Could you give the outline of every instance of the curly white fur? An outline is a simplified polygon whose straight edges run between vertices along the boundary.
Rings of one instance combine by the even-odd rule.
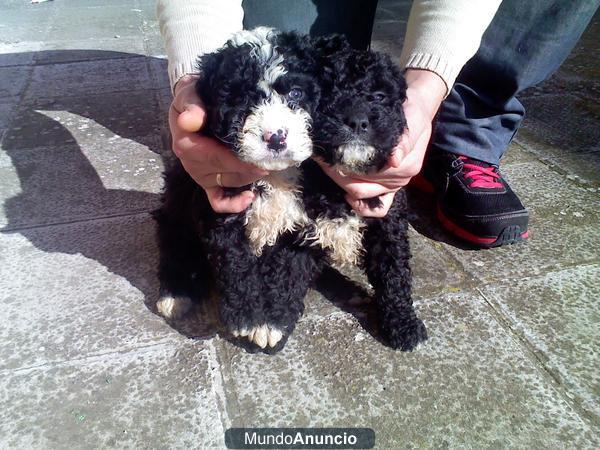
[[[362,238],[362,233],[363,229],[366,225],[362,219],[355,215],[346,215],[348,216],[338,218],[330,219],[322,217],[318,217],[314,223],[315,227],[314,231],[305,237],[305,241],[310,243],[310,245],[318,245],[327,251],[328,256],[332,264],[342,267],[347,266],[354,266],[358,264],[363,251]]]
[[[299,174],[297,168],[291,168],[282,172],[272,174],[256,183],[263,188],[262,194],[258,195],[246,214],[246,235],[255,254],[260,255],[265,246],[273,246],[283,233],[295,231],[308,224],[309,220],[304,209],[298,186],[298,178]]]
[[[359,141],[349,143],[338,146],[337,151],[341,156],[341,161],[343,168],[351,172],[360,173],[365,166],[369,165],[372,159],[375,154],[376,150],[373,146],[367,145]]]
[[[252,112],[246,119],[242,129],[241,143],[239,154],[241,159],[254,164],[267,170],[282,170],[293,165],[297,165],[312,154],[312,141],[310,135],[310,128],[311,120],[309,114],[302,109],[291,109],[279,95],[274,95],[254,108]],[[269,131],[273,132],[279,129],[287,130],[286,148],[280,151],[274,151],[268,148],[267,144],[263,139],[263,134]]]

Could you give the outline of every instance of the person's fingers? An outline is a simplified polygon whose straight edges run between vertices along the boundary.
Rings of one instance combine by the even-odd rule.
[[[215,172],[233,174],[231,173],[236,173],[240,176],[240,180],[243,180],[247,178],[256,180],[269,174],[268,171],[248,163],[242,161],[231,151],[225,147],[219,145],[220,148],[210,148],[205,151],[206,161],[207,167],[216,168]],[[234,184],[238,184],[240,181],[233,181]]]
[[[220,187],[205,188],[208,199],[213,210],[218,213],[239,213],[248,208],[254,199],[255,196],[253,192],[249,191],[245,191],[235,196],[226,196]]]
[[[335,181],[337,182],[341,179],[347,178],[344,175],[340,174],[338,170],[336,170],[331,166],[325,163],[324,161],[320,160],[316,160],[320,166],[323,171],[331,178]]]
[[[398,169],[399,175],[409,180],[418,174],[421,170],[424,159],[424,157],[430,138],[430,133],[422,133],[417,139],[411,151],[407,153]]]
[[[263,177],[263,175],[257,175],[253,173],[231,172],[226,172],[221,174],[221,182],[222,186],[227,187],[241,187],[253,183],[257,181]]]
[[[371,174],[360,174],[344,173],[330,166],[321,160],[315,159],[322,168],[325,173],[331,178],[341,187],[348,192],[355,196],[362,198],[370,193],[361,194],[358,189],[364,184],[378,184],[382,186],[380,193],[385,192],[389,192],[397,189],[405,185],[399,181],[398,170],[388,166],[379,172]]]
[[[201,106],[204,110],[203,104],[201,100],[196,93],[194,83],[188,83],[182,88],[177,90],[177,94],[173,97],[172,105],[178,113],[181,113],[193,105]]]
[[[233,172],[246,173],[253,177],[258,178],[266,176],[269,172],[252,165],[244,162],[239,159],[225,146],[213,138],[203,136],[197,133],[192,133],[179,130],[171,125],[173,142],[172,146],[176,156],[183,160],[188,160],[188,166],[190,166],[192,161],[203,164],[206,168],[203,173],[212,173]],[[176,119],[175,113],[171,107],[168,121],[172,124]]]
[[[194,133],[181,132],[173,136],[173,145],[181,155],[194,160],[203,161],[211,160],[220,161],[227,158],[231,153],[228,148],[213,138]]]
[[[373,202],[369,202],[364,199],[357,199],[347,194],[346,199],[350,206],[361,216],[379,218],[384,217],[389,211],[394,199],[395,192],[389,192],[378,197],[380,202],[378,206],[373,206]]]
[[[358,181],[351,179],[347,182],[346,182],[343,188],[352,198],[359,199],[366,199],[379,196],[385,194],[393,192],[397,189],[394,188],[389,188],[385,186],[378,183],[372,182],[368,182]]]
[[[387,167],[392,168],[399,168],[404,158],[404,153],[401,146],[399,145],[398,145],[390,156],[387,163]]]
[[[230,172],[217,172],[213,173],[202,174],[196,182],[205,188],[225,187],[234,188],[246,186],[262,178],[262,176],[257,176],[251,173]],[[184,168],[189,172],[193,172],[193,168],[188,167],[184,163]],[[220,173],[220,180],[216,179]],[[219,186],[219,180],[221,184]]]
[[[169,110],[169,125],[173,140],[173,146],[178,148],[179,152],[184,152],[192,148],[201,146],[204,142],[205,145],[209,144],[215,147],[217,146],[226,149],[226,147],[217,141],[209,138],[193,131],[187,131],[181,128],[178,122],[178,119],[181,115],[172,106]]]
[[[205,107],[194,89],[197,77],[191,76],[182,78],[176,85],[175,96],[169,110],[169,126],[171,131],[173,151],[180,160],[185,169],[195,181],[205,189],[210,205],[216,213],[239,213],[246,209],[252,202],[254,198],[254,192],[246,191],[234,196],[226,195],[222,187],[239,187],[247,185],[268,174],[268,172],[241,161],[225,146],[215,139],[200,135],[198,131],[203,128],[206,117]]]
[[[205,110],[201,106],[192,104],[187,106],[185,110],[181,112],[177,118],[177,125],[183,130],[189,132],[197,132],[203,127],[206,115]]]
[[[324,172],[337,184],[341,187],[348,192],[348,187],[353,186],[357,189],[359,189],[359,185],[365,182],[365,181],[359,178],[354,177],[341,172],[335,168],[329,165],[319,158],[314,158],[321,167]],[[356,196],[361,195],[356,191],[351,193]]]
[[[172,150],[178,158],[181,158],[186,151],[199,143],[197,139],[201,136],[197,133],[193,134],[181,129],[178,124],[177,121],[179,114],[172,105],[169,109],[168,116],[169,127],[171,132],[172,142]]]
[[[184,131],[191,132],[195,132],[200,130],[204,124],[206,115],[204,106],[201,100],[195,92],[194,82],[189,81],[180,89],[178,89],[170,108],[174,110],[176,118],[176,124]]]

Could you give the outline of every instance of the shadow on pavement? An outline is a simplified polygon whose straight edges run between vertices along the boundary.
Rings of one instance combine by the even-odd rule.
[[[155,271],[158,259],[153,222],[147,212],[159,205],[159,194],[140,191],[107,188],[77,139],[67,127],[49,116],[47,112],[67,112],[90,120],[120,137],[144,145],[164,163],[170,157],[169,144],[161,134],[160,128],[167,116],[167,111],[156,102],[156,95],[137,95],[135,107],[146,112],[148,120],[134,123],[124,119],[122,108],[128,106],[117,102],[121,96],[124,102],[129,92],[103,94],[100,88],[89,88],[84,95],[56,92],[55,80],[47,79],[42,82],[54,88],[53,95],[32,97],[25,95],[2,142],[4,151],[10,158],[20,180],[21,193],[5,201],[4,208],[8,222],[2,233],[20,233],[41,251],[51,253],[80,254],[98,262],[111,272],[126,279],[144,295],[146,307],[156,314],[155,304],[158,298],[158,282]],[[29,64],[35,59],[36,65],[110,60],[111,70],[127,73],[132,58],[166,70],[166,60],[119,52],[88,50],[61,50],[5,55],[0,58],[10,58],[10,65]],[[316,288],[332,303],[355,316],[367,331],[376,337],[374,317],[368,303],[353,303],[351,299],[368,298],[369,294],[358,284],[330,268],[318,280]],[[183,335],[194,338],[213,337],[219,328],[214,301],[195,305],[195,313],[168,324]],[[413,201],[411,206],[420,205],[412,224],[421,233],[438,240],[446,240],[446,236],[433,231],[425,202]],[[128,217],[134,215],[143,219],[129,221],[124,230],[112,230],[111,217]],[[88,225],[70,227],[70,233],[41,231],[41,227],[82,223]],[[158,92],[151,78],[146,85],[136,86],[136,92]],[[103,144],[112,145],[107,137],[91,136],[102,145],[93,149],[103,154]],[[88,233],[100,227],[109,227],[94,235]],[[141,254],[149,256],[150,260],[139,264]],[[102,225],[97,225],[97,220],[110,219]],[[120,206],[121,212],[113,213]]]
[[[155,271],[158,257],[154,234],[154,224],[148,212],[159,204],[159,194],[132,190],[107,188],[72,133],[58,121],[48,116],[48,111],[67,112],[90,120],[122,138],[142,144],[164,162],[170,156],[161,140],[159,130],[155,130],[155,139],[148,139],[148,132],[167,119],[167,111],[157,110],[155,97],[147,95],[147,102],[136,106],[157,118],[155,124],[133,127],[119,116],[119,104],[108,104],[101,91],[85,96],[71,96],[66,91],[64,96],[23,99],[2,142],[4,153],[9,156],[20,181],[20,193],[3,203],[7,224],[1,231],[5,233],[17,233],[25,237],[37,248],[48,253],[80,254],[99,263],[115,274],[128,280],[131,285],[143,293],[147,308],[156,313],[155,305],[158,294],[158,282]],[[7,55],[1,57],[10,57],[10,64],[29,63],[33,56],[37,62],[68,62],[110,60],[113,68],[121,66],[125,74],[132,57],[145,58],[147,63],[167,64],[163,60],[137,55],[104,51],[65,50]],[[216,327],[214,317],[204,306],[198,305],[197,311],[186,320],[172,322],[171,326],[186,336],[205,338],[214,335]],[[125,218],[132,215],[142,219],[127,221],[125,229],[115,227],[111,218]],[[139,91],[156,90],[156,85],[139,85]],[[93,136],[101,144],[111,145],[109,138]],[[51,228],[55,225],[67,225],[70,233]],[[111,214],[109,205],[121,205],[121,211]],[[139,261],[140,255],[147,255],[152,261]],[[105,211],[94,212],[95,206],[105,207]],[[56,211],[68,211],[63,216]],[[94,150],[103,150],[95,144]],[[52,85],[51,79],[44,81]]]

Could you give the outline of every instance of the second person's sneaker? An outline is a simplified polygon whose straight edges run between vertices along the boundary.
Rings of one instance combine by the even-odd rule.
[[[456,236],[480,247],[489,248],[518,242],[528,237],[528,212],[508,184],[502,177],[497,166],[463,156],[445,152],[430,152],[426,158],[421,174],[414,183],[419,187],[435,192],[437,199],[437,215],[443,227]]]

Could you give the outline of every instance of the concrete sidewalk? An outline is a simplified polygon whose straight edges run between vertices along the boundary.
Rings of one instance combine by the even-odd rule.
[[[369,304],[347,305],[343,300],[363,291],[360,284],[332,276],[309,294],[306,313],[284,351],[274,356],[249,354],[222,338],[210,307],[180,322],[168,323],[155,314],[157,250],[150,211],[157,206],[164,160],[170,155],[166,118],[170,98],[164,53],[151,0],[60,0],[34,5],[27,0],[0,0],[0,297],[0,448],[223,448],[224,430],[230,427],[371,427],[376,431],[376,448],[532,448],[600,448],[600,282],[600,66],[598,48],[600,20],[597,16],[570,58],[555,77],[522,97],[530,115],[504,161],[503,170],[531,213],[531,239],[524,244],[488,251],[467,250],[439,229],[432,214],[430,198],[411,195],[415,210],[411,230],[416,305],[428,327],[431,339],[409,355],[384,348],[372,335],[368,320]],[[398,54],[410,1],[380,0],[373,47]]]

